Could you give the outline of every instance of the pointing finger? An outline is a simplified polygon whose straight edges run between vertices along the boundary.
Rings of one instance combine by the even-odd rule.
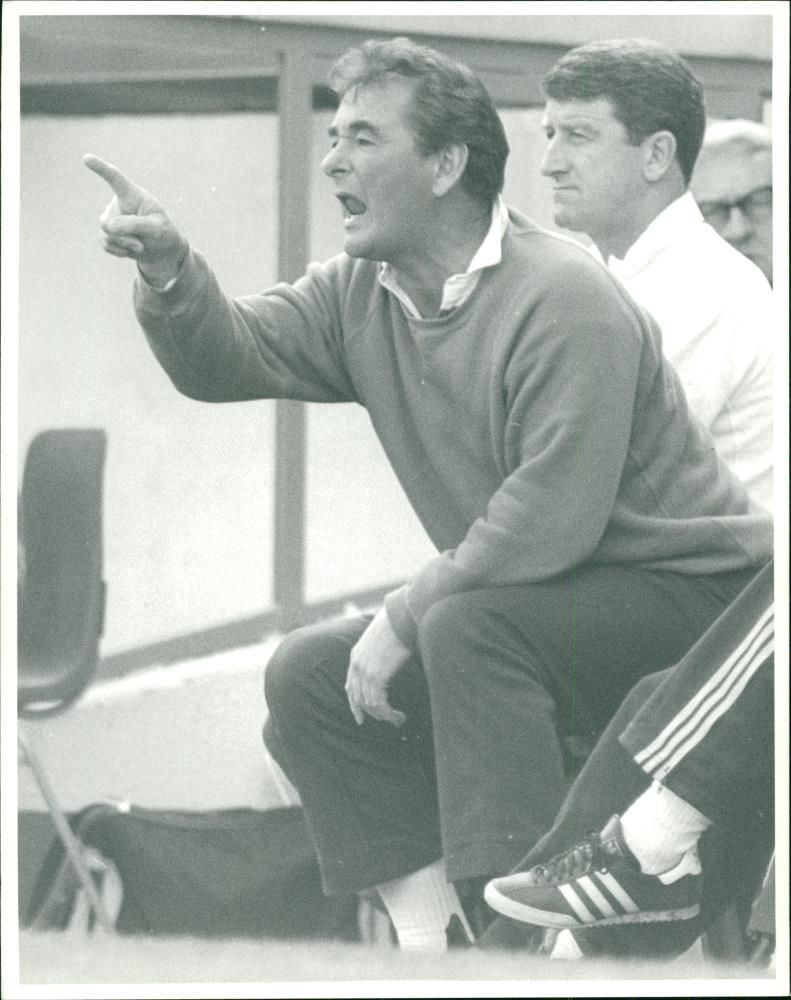
[[[93,154],[87,154],[83,157],[83,161],[88,168],[106,181],[118,198],[121,210],[126,213],[134,213],[139,206],[145,194],[144,190],[137,185],[115,166]]]

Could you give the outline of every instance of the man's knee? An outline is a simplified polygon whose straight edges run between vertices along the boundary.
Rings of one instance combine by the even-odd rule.
[[[618,717],[630,720],[643,706],[666,679],[673,668],[669,668],[643,677],[633,686],[625,697],[618,711]]]
[[[502,593],[494,587],[454,594],[439,601],[430,608],[419,625],[418,640],[420,655],[427,674],[435,681],[446,675],[453,684],[468,669],[479,675],[484,661],[492,667],[497,665],[512,677],[515,670],[519,676],[537,681],[542,687],[546,687],[546,672],[543,666],[546,656],[542,642],[542,631],[545,627],[541,620],[540,604],[531,610],[529,593],[519,593],[519,615],[513,615],[514,598],[503,599]]]
[[[478,591],[454,594],[437,601],[426,613],[418,626],[418,642],[421,652],[446,649],[449,644],[468,641],[468,637],[479,632],[486,613]]]
[[[264,676],[265,701],[271,712],[303,701],[305,692],[315,684],[319,673],[345,676],[351,647],[347,641],[326,631],[310,626],[294,630],[279,645],[265,667]]]

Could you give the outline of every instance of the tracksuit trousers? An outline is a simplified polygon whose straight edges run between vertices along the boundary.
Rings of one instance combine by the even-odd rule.
[[[773,564],[769,562],[675,667],[643,678],[627,696],[576,779],[551,828],[516,866],[522,871],[569,848],[593,831],[600,830],[612,814],[620,814],[656,779],[708,817],[714,824],[701,838],[700,851],[703,864],[703,896],[700,916],[694,920],[585,930],[585,936],[594,951],[618,955],[647,957],[683,953],[730,904],[751,896],[772,851],[774,840]],[[530,928],[500,916],[486,933],[483,947],[531,947],[536,937]]]
[[[438,602],[420,622],[417,652],[390,682],[390,702],[408,717],[401,728],[369,718],[360,727],[354,722],[344,690],[349,654],[370,619],[359,617],[298,629],[284,640],[265,669],[265,692],[269,715],[263,734],[267,748],[299,792],[308,828],[318,855],[325,891],[331,895],[359,891],[412,872],[442,857],[451,882],[507,873],[550,826],[568,790],[562,738],[569,733],[591,740],[601,733],[638,678],[675,664],[752,578],[753,569],[698,577],[632,567],[588,565],[546,582],[461,593]]]

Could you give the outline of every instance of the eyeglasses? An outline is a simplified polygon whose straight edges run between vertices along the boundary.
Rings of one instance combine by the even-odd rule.
[[[736,208],[752,222],[756,223],[764,221],[771,215],[772,207],[772,186],[766,186],[754,190],[748,193],[741,198],[732,200],[727,199],[697,202],[705,221],[717,229],[722,229],[729,223],[733,209]]]

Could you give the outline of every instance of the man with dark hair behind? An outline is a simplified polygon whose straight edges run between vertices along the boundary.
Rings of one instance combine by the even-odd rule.
[[[677,370],[691,408],[710,433],[720,455],[745,484],[753,500],[772,510],[772,354],[776,328],[771,290],[759,270],[708,226],[688,189],[704,135],[706,121],[703,88],[685,61],[669,48],[652,41],[621,39],[589,43],[567,52],[544,78],[546,101],[544,125],[549,142],[541,171],[553,181],[555,223],[589,235],[612,272],[661,325],[663,351]]]
[[[662,353],[655,324],[585,250],[506,209],[499,196],[508,146],[491,98],[469,69],[405,39],[369,42],[343,56],[331,75],[340,100],[323,165],[342,208],[345,251],[294,282],[234,301],[224,296],[205,261],[176,230],[159,203],[114,167],[91,155],[85,163],[109,183],[115,195],[101,220],[105,250],[138,261],[134,304],[154,352],[180,391],[212,401],[281,397],[328,402],[355,401],[365,406],[399,480],[438,552],[409,582],[389,594],[379,613],[297,629],[284,640],[266,668],[267,745],[299,792],[328,894],[377,891],[392,918],[402,949],[444,950],[450,918],[466,923],[453,883],[475,884],[508,870],[549,826],[565,791],[561,730],[600,731],[637,677],[675,662],[770,556],[772,524],[713,453]]]
[[[643,678],[627,696],[576,779],[551,829],[510,874],[490,882],[485,895],[495,910],[525,925],[524,934],[503,918],[488,930],[483,947],[536,947],[532,924],[562,929],[552,957],[597,953],[626,957],[673,955],[685,950],[727,906],[754,887],[755,867],[765,863],[773,841],[772,572],[768,565],[674,668]],[[770,290],[756,268],[712,232],[686,189],[703,139],[705,116],[702,87],[681,57],[655,42],[616,40],[582,45],[563,56],[545,78],[548,149],[542,170],[555,181],[555,221],[592,236],[613,271],[660,322],[666,353],[676,362],[691,403],[709,423],[716,443],[762,500],[765,492],[758,471],[771,469]],[[749,194],[750,184],[737,175],[742,194]],[[701,840],[702,871],[695,851]],[[751,441],[764,446],[753,454]]]

